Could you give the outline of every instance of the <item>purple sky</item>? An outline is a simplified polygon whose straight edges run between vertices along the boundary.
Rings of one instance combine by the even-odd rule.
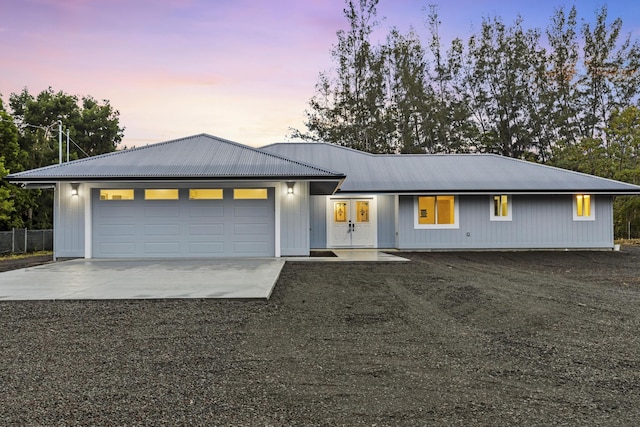
[[[126,127],[124,145],[137,146],[203,132],[255,146],[284,141],[290,127],[303,129],[304,111],[313,92],[319,73],[333,66],[329,52],[336,39],[335,32],[345,26],[342,0],[0,0],[0,92],[5,102],[11,93],[27,88],[34,95],[50,86],[56,91],[108,100],[120,111],[120,123]],[[525,26],[545,28],[555,8],[576,4],[580,18],[592,21],[595,10],[607,2],[593,0],[539,1],[473,0],[424,1],[410,0],[379,0],[378,16],[383,19],[381,34],[386,35],[388,27],[395,26],[404,32],[412,25],[426,38],[424,6],[440,3],[441,32],[445,39],[457,36],[465,38],[480,25],[482,17],[498,15],[510,24],[519,12],[525,19]],[[632,1],[609,1],[609,18],[623,17],[625,32],[640,38],[640,8]]]

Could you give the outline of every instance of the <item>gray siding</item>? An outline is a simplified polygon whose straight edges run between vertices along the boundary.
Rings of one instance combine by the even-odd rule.
[[[85,198],[90,196],[85,185],[80,185],[77,196],[71,196],[71,185],[68,183],[58,183],[56,187],[56,192],[54,206],[54,219],[55,223],[54,232],[54,254],[56,258],[80,257],[84,257],[85,253],[85,216],[84,212]]]
[[[327,247],[326,210],[327,196],[310,196],[310,228],[309,232],[310,238],[310,247],[313,249],[323,249]]]
[[[377,197],[377,224],[378,248],[395,248],[395,196],[391,195],[382,195]]]
[[[506,249],[529,248],[613,248],[613,219],[612,196],[594,196],[595,221],[573,221],[573,199],[571,195],[536,196],[532,195],[512,195],[512,221],[490,221],[489,204],[489,196],[459,196],[459,229],[414,229],[414,196],[401,196],[399,202],[399,249]]]
[[[307,182],[296,182],[293,195],[288,195],[286,186],[282,185],[280,197],[281,197],[280,211],[281,217],[281,256],[309,256],[309,191]]]

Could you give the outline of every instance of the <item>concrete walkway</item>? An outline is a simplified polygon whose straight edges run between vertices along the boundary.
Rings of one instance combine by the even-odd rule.
[[[408,261],[407,259],[373,250],[335,250],[336,257],[299,257],[265,258],[213,259],[92,260],[79,259],[52,263],[34,267],[0,273],[0,301],[19,300],[152,299],[181,299],[186,298],[269,299],[286,260],[294,261],[367,262]]]

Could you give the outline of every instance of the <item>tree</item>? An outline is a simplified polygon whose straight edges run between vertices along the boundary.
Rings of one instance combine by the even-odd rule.
[[[338,41],[331,54],[337,64],[335,74],[326,72],[320,74],[319,82],[316,86],[316,94],[310,101],[310,110],[305,111],[307,118],[306,124],[308,132],[292,130],[292,136],[310,140],[320,140],[371,152],[392,152],[395,148],[392,141],[388,112],[386,111],[387,91],[385,84],[385,50],[371,46],[370,36],[377,24],[376,17],[378,0],[347,0],[344,14],[349,23],[349,30],[337,32]]]
[[[0,140],[2,144],[0,154],[3,158],[6,166],[11,173],[58,163],[59,147],[58,123],[61,122],[71,139],[70,158],[75,159],[114,151],[122,138],[124,129],[119,126],[119,113],[106,100],[100,103],[90,96],[79,98],[61,91],[56,93],[50,88],[41,92],[35,98],[26,88],[18,94],[14,93],[9,96],[10,113],[0,111]],[[51,228],[53,218],[53,195],[51,191],[33,190],[25,190],[9,184],[3,180],[2,187],[9,189],[15,211],[9,220],[0,221],[0,226],[4,228],[18,227],[39,228]]]

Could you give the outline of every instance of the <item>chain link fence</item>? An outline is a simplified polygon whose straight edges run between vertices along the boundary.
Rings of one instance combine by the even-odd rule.
[[[17,229],[13,229],[10,231],[0,231],[0,255],[16,253],[26,253],[40,251],[48,251],[53,250],[53,230],[39,230]]]

